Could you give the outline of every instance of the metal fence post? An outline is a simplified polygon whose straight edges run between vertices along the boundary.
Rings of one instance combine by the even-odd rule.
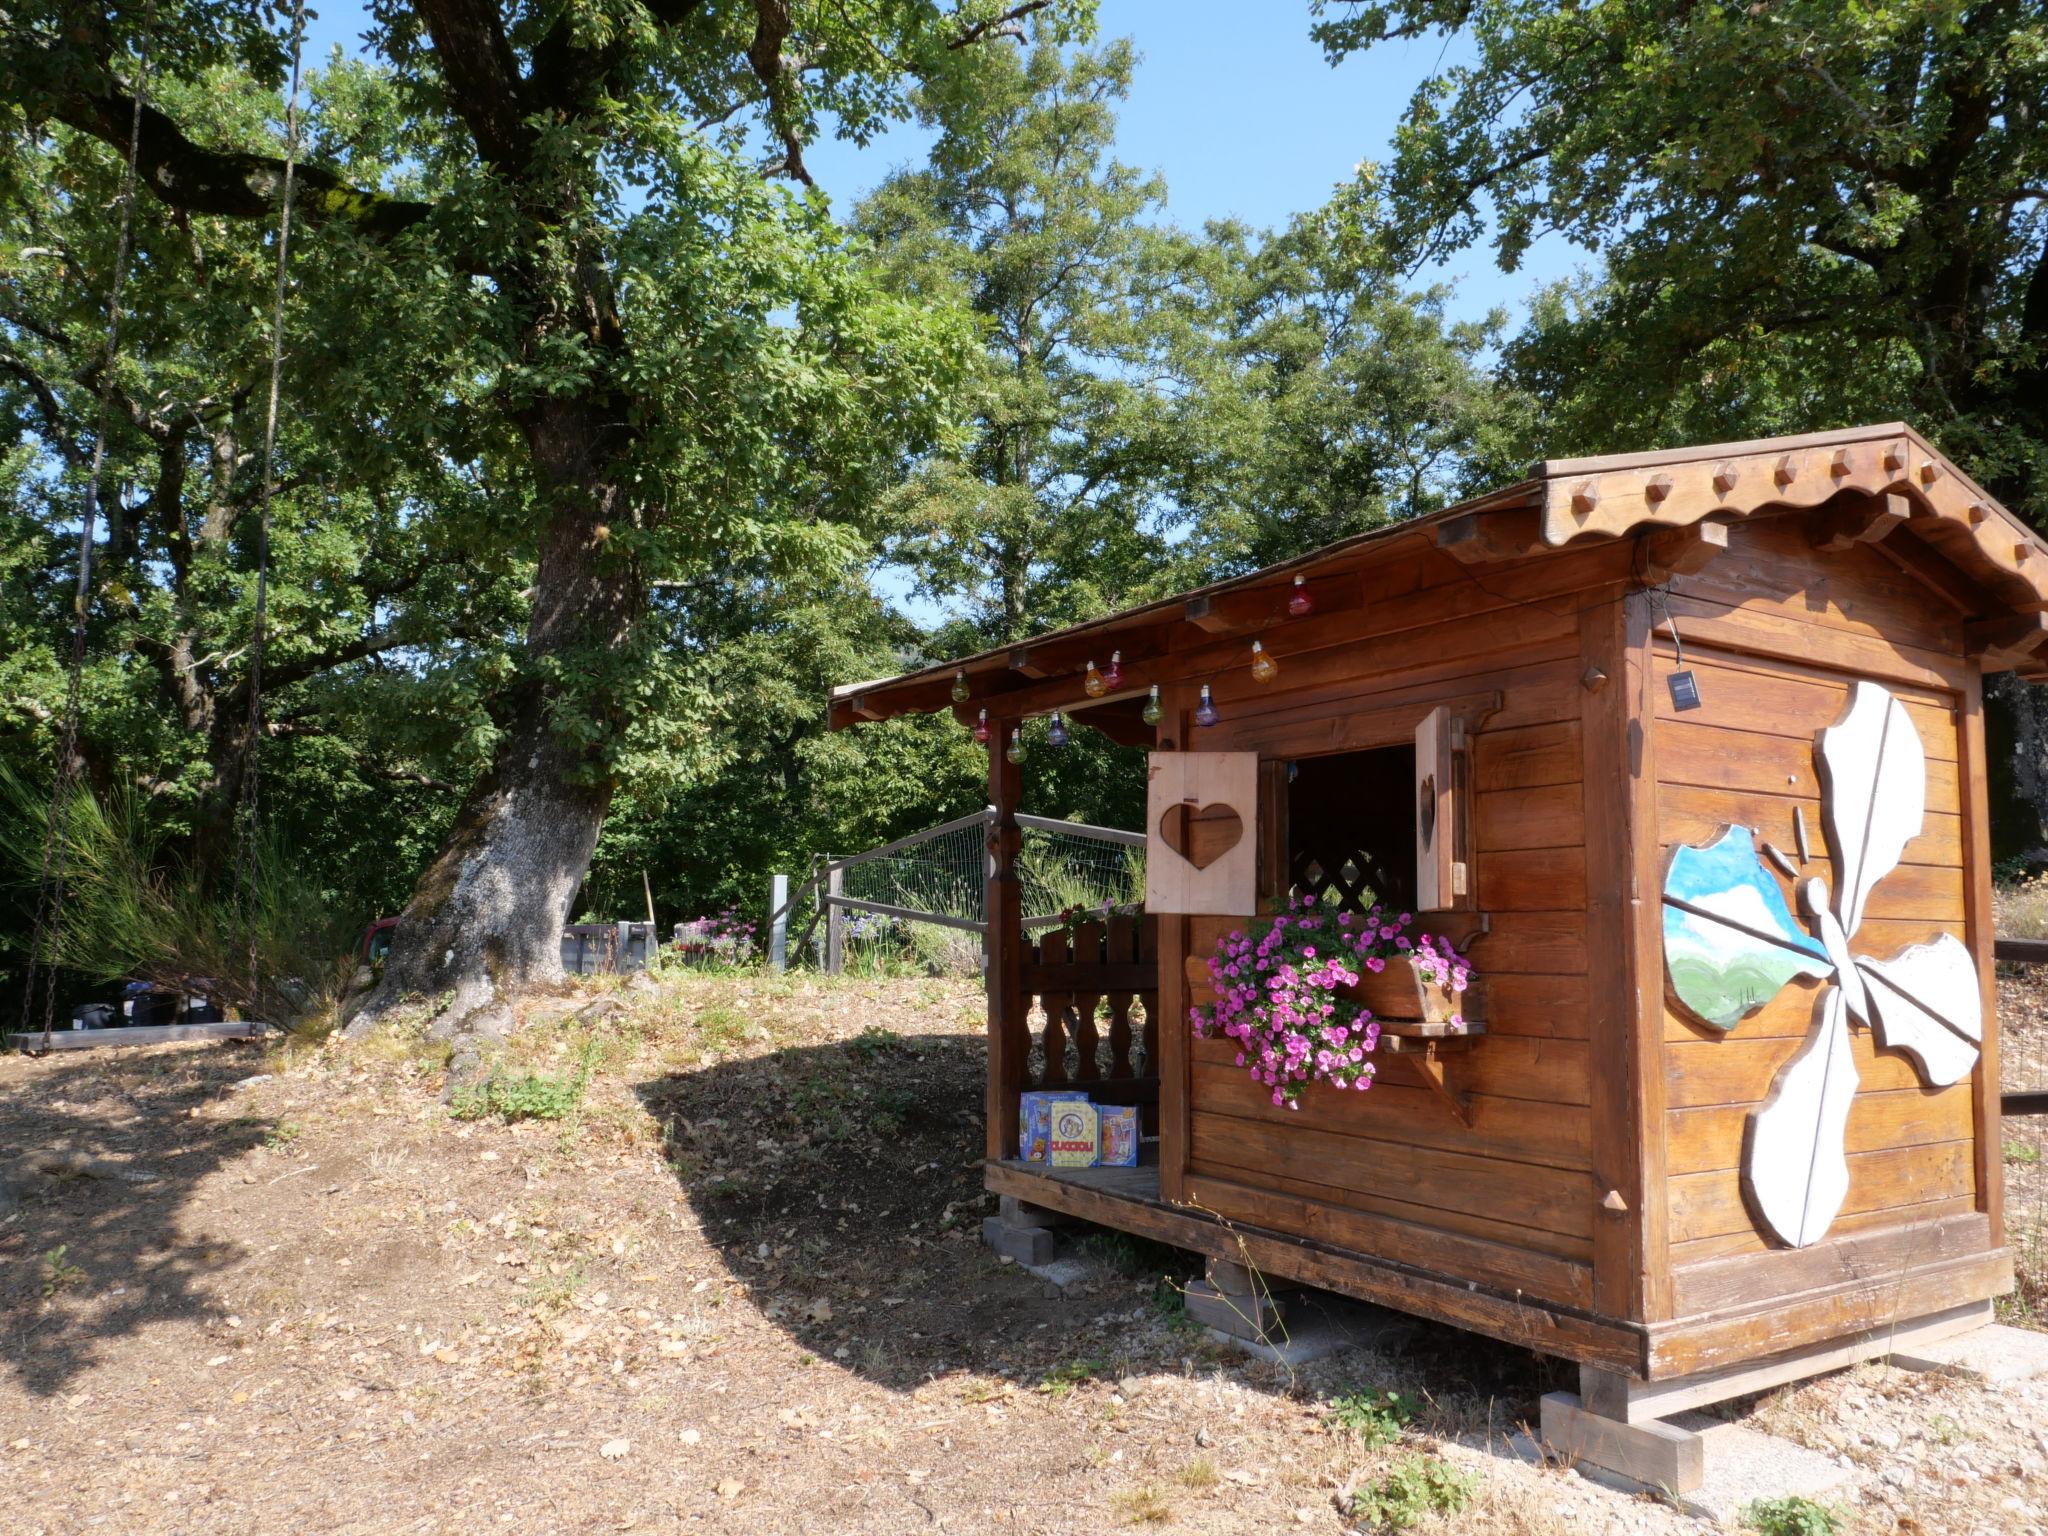
[[[789,876],[778,873],[771,876],[771,911],[772,917],[768,945],[768,957],[771,968],[778,972],[787,970],[787,937],[788,915],[784,908],[788,901]]]
[[[843,969],[845,917],[844,909],[835,904],[828,906],[825,969],[828,975],[840,975]],[[836,868],[828,873],[827,892],[829,897],[836,897],[842,894],[843,870]]]

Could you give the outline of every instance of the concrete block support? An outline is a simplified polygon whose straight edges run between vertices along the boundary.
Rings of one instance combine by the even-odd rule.
[[[1705,1477],[1704,1445],[1700,1435],[1656,1420],[1628,1423],[1589,1412],[1575,1393],[1550,1393],[1540,1400],[1540,1432],[1548,1450],[1570,1462],[1583,1462],[1650,1487],[1684,1493],[1699,1488]]]

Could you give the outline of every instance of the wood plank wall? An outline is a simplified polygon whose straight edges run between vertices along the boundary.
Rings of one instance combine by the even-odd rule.
[[[1967,787],[1960,772],[1962,714],[1974,696],[1955,610],[1881,554],[1863,547],[1817,556],[1807,545],[1800,519],[1736,525],[1726,554],[1696,575],[1676,579],[1670,604],[1703,700],[1699,710],[1675,712],[1665,680],[1677,664],[1668,628],[1656,632],[1652,657],[1657,828],[1664,858],[1676,844],[1709,842],[1726,822],[1743,823],[1796,859],[1794,807],[1803,808],[1813,858],[1806,870],[1832,885],[1813,752],[1816,732],[1838,719],[1856,677],[1881,681],[1908,707],[1928,759],[1927,817],[1902,866],[1878,885],[1851,950],[1882,959],[1946,930],[1972,943],[1966,924]],[[1745,1121],[1814,1024],[1821,986],[1801,981],[1724,1036],[1664,1009],[1669,1241],[1675,1315],[1693,1314],[1723,1299],[1702,1264],[1768,1249],[1744,1203],[1739,1172]],[[1971,1080],[1938,1091],[1922,1088],[1909,1062],[1857,1030],[1853,1042],[1861,1085],[1847,1127],[1851,1184],[1843,1210],[1822,1247],[1898,1224],[1952,1217],[1981,1208]]]
[[[1286,627],[1264,638],[1283,669],[1272,689],[1260,690],[1233,671],[1212,684],[1225,721],[1190,735],[1191,749],[1252,750],[1277,759],[1405,741],[1401,720],[1445,699],[1497,690],[1505,702],[1475,742],[1473,816],[1477,895],[1493,926],[1469,951],[1486,980],[1488,1037],[1455,1061],[1455,1085],[1472,1091],[1472,1127],[1461,1126],[1400,1060],[1385,1058],[1376,1087],[1363,1094],[1312,1088],[1298,1112],[1275,1107],[1220,1040],[1192,1043],[1184,1197],[1214,1212],[1546,1301],[1590,1308],[1595,1210],[1590,1119],[1580,609],[1626,574],[1630,549],[1613,545],[1474,574],[1433,551],[1364,578],[1380,584],[1347,641],[1292,654]]]

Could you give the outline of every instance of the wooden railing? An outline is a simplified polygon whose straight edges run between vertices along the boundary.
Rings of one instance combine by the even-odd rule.
[[[2034,965],[2048,964],[2048,941],[2023,939],[1997,939],[1994,948],[1995,958],[2001,962]],[[2003,1093],[2001,1102],[2002,1114],[2007,1117],[2048,1115],[2048,1083],[2042,1083],[2030,1090]]]
[[[1023,1041],[1011,1040],[1011,1060],[1023,1059],[1021,1089],[1074,1087],[1085,1090],[1095,1102],[1144,1105],[1148,1130],[1155,1116],[1158,1097],[1158,989],[1157,920],[1150,917],[1115,916],[1102,923],[1084,923],[1070,937],[1066,931],[1051,931],[1024,945],[1020,995],[1006,1014],[1010,1029],[1023,1031]]]

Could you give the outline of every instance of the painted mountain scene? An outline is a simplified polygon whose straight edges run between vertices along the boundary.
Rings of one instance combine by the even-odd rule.
[[[1664,935],[1667,968],[1673,993],[1686,1010],[1702,1022],[1725,1031],[1764,1005],[1796,976],[1826,977],[1833,969],[1821,944],[1803,931],[1790,912],[1782,890],[1760,863],[1750,828],[1730,825],[1716,842],[1703,847],[1681,846],[1674,851],[1665,886]]]

